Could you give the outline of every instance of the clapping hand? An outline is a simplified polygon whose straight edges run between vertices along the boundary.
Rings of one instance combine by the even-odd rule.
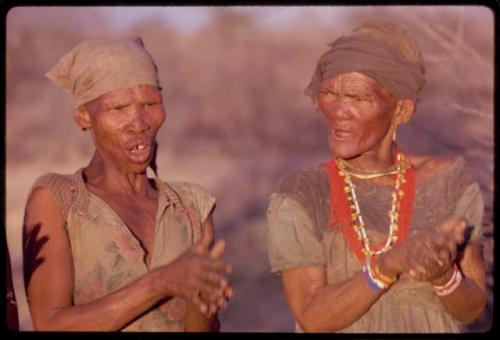
[[[192,303],[198,307],[202,313],[208,316],[212,315],[220,308],[224,308],[227,304],[227,299],[232,296],[232,289],[229,283],[228,275],[232,272],[231,266],[225,263],[220,259],[224,253],[225,247],[225,242],[221,239],[213,246],[213,228],[211,223],[204,222],[201,227],[201,237],[192,247],[183,253],[173,261],[161,269],[161,278],[168,295],[178,296]]]
[[[452,266],[456,259],[457,255],[457,248],[464,240],[465,220],[456,218],[450,218],[441,224],[435,227],[415,232],[403,242],[397,245],[387,253],[382,255],[379,262],[380,270],[387,275],[396,276],[407,272],[414,280],[421,281],[433,281],[441,277],[451,270]]]
[[[216,313],[218,309],[227,307],[227,300],[232,296],[233,292],[228,280],[226,277],[218,277],[211,273],[207,273],[207,280],[214,282],[220,288],[210,291],[200,291],[200,298],[202,302],[200,309],[205,315],[212,315]],[[204,256],[215,261],[219,261],[225,250],[225,240],[219,240],[216,244],[212,246],[214,237],[212,228],[209,224],[205,223],[202,226],[202,235],[199,241],[192,247],[192,251],[201,256]],[[226,265],[226,274],[230,273],[232,269],[230,265]]]

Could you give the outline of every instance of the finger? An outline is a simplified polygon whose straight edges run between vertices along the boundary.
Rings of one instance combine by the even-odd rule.
[[[428,257],[427,261],[431,260],[436,264],[440,266],[444,265],[446,260],[448,259],[449,244],[448,243],[449,240],[443,235],[438,234],[432,239],[428,239],[424,241],[425,247],[425,253]]]
[[[222,296],[223,292],[221,289],[217,289],[209,286],[204,286],[200,291],[200,297],[203,302],[207,304],[207,305],[216,303],[218,299]]]
[[[193,247],[196,253],[200,255],[204,255],[207,254],[213,241],[214,235],[213,231],[213,227],[211,223],[206,222],[201,225],[201,236],[199,240],[193,245]]]
[[[420,258],[411,258],[408,260],[409,268],[409,273],[412,278],[419,280],[427,275],[427,272],[425,268],[425,267],[419,262],[423,260]]]
[[[201,225],[201,240],[203,244],[207,249],[212,245],[214,238],[213,225],[210,223],[206,222]]]
[[[224,289],[228,286],[228,279],[225,277],[221,275],[216,272],[206,272],[204,281],[214,287]]]
[[[226,246],[226,244],[224,240],[219,240],[212,248],[209,253],[209,257],[215,259],[219,259],[223,254],[225,250]]]
[[[229,274],[232,270],[232,269],[231,265],[227,264],[221,260],[216,259],[204,258],[203,261],[203,269],[207,271],[216,271],[220,273],[225,273]]]
[[[460,244],[464,242],[464,234],[467,223],[465,220],[466,219],[460,219],[458,223],[455,226],[453,232],[453,237],[456,244]]]
[[[214,315],[217,311],[218,310],[218,306],[215,302],[214,304],[211,304],[210,307],[209,312],[209,316],[210,316]]]
[[[446,234],[452,232],[452,231],[455,227],[456,224],[460,222],[460,219],[456,217],[451,217],[446,220],[439,225],[437,226],[438,230],[439,231]]]
[[[233,294],[233,290],[231,286],[229,286],[225,288],[223,294],[224,295],[226,299],[228,299],[232,297],[234,293]]]
[[[217,310],[223,309],[226,309],[227,307],[227,302],[225,298],[221,297],[217,300],[216,307]]]
[[[451,256],[451,255],[448,249],[441,249],[439,253],[439,262],[438,262],[440,266],[444,266],[450,262]]]
[[[198,306],[199,310],[204,314],[207,312],[208,308],[207,304],[201,300],[199,291],[192,296],[191,301],[194,305]]]

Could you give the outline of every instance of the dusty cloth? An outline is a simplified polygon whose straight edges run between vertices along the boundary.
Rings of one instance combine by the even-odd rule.
[[[330,209],[330,190],[327,173],[314,168],[290,173],[281,180],[276,191],[271,196],[267,214],[268,224],[268,251],[272,272],[279,273],[288,269],[304,266],[320,266],[326,269],[328,284],[344,281],[352,276],[362,268],[355,255],[351,252],[342,235],[328,226]],[[414,281],[405,275],[376,301],[366,314],[339,333],[424,333],[459,332],[459,326],[444,309],[429,283]],[[451,215],[461,216],[474,226],[471,243],[482,243],[481,230],[483,211],[483,203],[479,187],[467,169],[463,157],[455,158],[452,166],[430,178],[417,183],[412,221],[410,230],[418,230],[436,225]],[[374,243],[379,242],[387,237],[389,222],[388,212],[391,204],[391,194],[393,187],[389,185],[378,185],[357,179],[352,179],[357,187],[356,193],[369,238]],[[297,324],[296,330],[301,331]]]
[[[408,60],[396,46],[370,32],[357,32],[341,37],[329,45],[330,49],[319,58],[315,71],[305,93],[315,99],[318,93],[320,84],[322,80],[342,74],[353,72],[359,72],[375,79],[382,83],[391,93],[401,98],[407,98],[416,99],[425,82],[425,69],[422,62],[413,62]]]
[[[75,108],[111,91],[134,87],[140,85],[150,85],[159,87],[159,83],[156,64],[144,45],[140,36],[121,39],[107,40],[89,40],[82,42],[62,57],[59,62],[45,74],[55,85],[64,89],[75,98]]]
[[[201,230],[183,212],[183,207],[195,212],[197,221],[204,221],[214,206],[215,198],[199,185],[181,182],[169,182],[168,185],[158,180],[159,198],[151,262],[149,269],[145,262],[145,253],[138,240],[110,206],[87,189],[82,177],[82,168],[72,175],[47,174],[40,177],[35,183],[32,190],[37,187],[46,187],[52,191],[67,222],[66,227],[70,241],[74,268],[74,305],[88,303],[116,290],[137,279],[153,269],[170,262],[186,250],[201,237]],[[183,299],[173,298],[144,314],[125,327],[123,331],[181,332],[185,330],[185,320],[186,304]]]

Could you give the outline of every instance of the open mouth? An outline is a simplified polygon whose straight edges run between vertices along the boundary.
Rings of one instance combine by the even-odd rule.
[[[150,146],[145,144],[144,144],[141,144],[137,145],[131,148],[131,151],[134,152],[139,152],[140,150],[144,150],[146,148]]]
[[[332,133],[333,137],[337,140],[341,140],[341,141],[345,140],[350,139],[353,134],[353,133],[347,130],[333,129],[332,128]]]
[[[139,163],[144,163],[148,161],[151,155],[152,149],[151,145],[146,143],[139,143],[141,144],[136,144],[131,147],[127,148],[126,149],[127,156],[133,161]]]

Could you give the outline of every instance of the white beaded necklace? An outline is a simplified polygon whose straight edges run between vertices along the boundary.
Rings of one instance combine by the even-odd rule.
[[[398,225],[400,205],[400,200],[404,193],[400,188],[405,181],[404,177],[406,170],[402,165],[405,156],[400,152],[398,152],[397,157],[396,177],[394,189],[391,194],[392,200],[391,208],[388,213],[390,219],[389,230],[389,235],[383,247],[378,250],[372,250],[370,247],[370,242],[365,229],[365,224],[362,217],[355,191],[355,186],[352,182],[350,173],[346,171],[344,161],[337,159],[337,165],[339,169],[339,174],[343,179],[346,186],[344,188],[348,196],[348,200],[351,210],[354,223],[353,226],[359,240],[363,246],[362,250],[365,256],[370,256],[379,255],[389,250],[398,238],[397,232],[398,230]]]

